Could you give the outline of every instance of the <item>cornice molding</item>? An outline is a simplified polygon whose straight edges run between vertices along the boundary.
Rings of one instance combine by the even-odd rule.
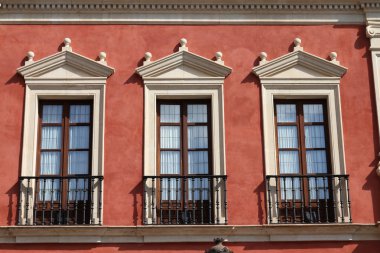
[[[380,8],[380,3],[366,3],[362,4],[352,3],[303,3],[224,3],[220,4],[214,3],[143,3],[73,3],[6,3],[1,6],[4,10],[38,11],[50,11],[54,10],[61,11],[107,11],[130,10],[134,11],[139,10],[147,11],[152,10],[158,11],[173,10],[190,11],[195,10],[199,11],[210,10],[215,11],[226,10],[249,11],[256,10],[264,11],[268,10],[277,11],[290,10],[309,11],[336,11],[359,10],[363,8]]]
[[[380,240],[380,231],[379,224],[291,224],[289,225],[249,225],[241,226],[237,225],[219,226],[205,225],[197,226],[193,225],[179,226],[175,225],[167,226],[58,226],[8,226],[0,227],[0,242],[3,243],[118,243],[136,243],[179,242],[210,242],[213,238],[222,236],[227,239],[232,243],[237,242],[259,242],[304,241],[359,241]]]
[[[380,11],[380,2],[344,1],[334,1],[318,3],[306,0],[302,2],[288,3],[274,3],[244,1],[237,3],[222,1],[218,3],[211,1],[207,3],[193,3],[183,2],[155,3],[151,2],[133,3],[124,1],[104,2],[88,1],[84,3],[61,2],[53,1],[49,3],[43,2],[7,2],[0,4],[0,23],[10,24],[19,23],[35,23],[39,24],[50,23],[83,23],[90,24],[103,23],[161,24],[255,24],[259,23],[266,24],[278,23],[285,24],[334,24],[338,23],[347,24],[362,24],[366,22],[365,14]]]

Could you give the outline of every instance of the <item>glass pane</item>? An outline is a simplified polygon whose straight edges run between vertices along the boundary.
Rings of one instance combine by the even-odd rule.
[[[89,123],[90,121],[90,105],[70,105],[70,123]]]
[[[297,127],[295,126],[278,126],[278,147],[281,148],[298,148],[298,142]]]
[[[46,127],[42,127],[42,136],[41,149],[61,149],[61,139],[62,141],[61,132],[61,127],[59,126],[55,127],[48,127],[44,126]]]
[[[207,126],[189,126],[188,129],[188,147],[189,149],[204,148],[208,148],[208,135]]]
[[[305,126],[305,142],[306,148],[325,148],[325,137],[324,126]]]
[[[208,151],[189,151],[188,154],[188,173],[191,174],[208,174]]]
[[[160,129],[160,147],[163,148],[179,149],[180,147],[180,127],[178,126],[161,126]]]
[[[42,119],[42,123],[62,123],[62,113],[63,109],[62,105],[43,105]]]
[[[69,154],[69,164],[68,173],[71,174],[88,174],[89,172],[89,152],[87,151],[70,151]]]
[[[288,178],[284,177],[286,178],[280,178],[281,195],[281,199],[284,200],[290,200],[297,199],[301,199],[301,179],[299,178]]]
[[[199,104],[195,104],[191,105],[191,104],[187,106],[188,119],[187,117],[187,119],[189,123],[197,122],[202,123],[206,123],[207,121],[207,105]]]
[[[321,104],[305,104],[304,106],[303,104],[304,116],[304,121],[307,122],[324,122],[323,107]]]
[[[296,122],[296,105],[294,104],[277,104],[276,107],[277,118],[277,122]]]
[[[58,175],[60,174],[61,154],[60,152],[41,152],[40,161],[40,174],[43,175]]]
[[[165,178],[161,180],[160,179],[162,193],[161,194],[161,200],[171,200],[176,201],[181,200],[181,180],[178,178]]]
[[[54,201],[58,201],[60,197],[60,180],[58,179],[40,179],[39,184],[39,193],[38,197],[40,201],[44,201],[48,202],[52,200]]]
[[[310,192],[310,198],[313,200],[319,199],[320,200],[325,199],[329,199],[328,184],[328,178],[326,177],[313,177],[308,179],[309,188]]]
[[[280,173],[283,174],[298,174],[299,172],[299,158],[298,151],[279,151],[279,155]]]
[[[89,126],[71,126],[69,132],[69,148],[72,149],[89,149],[89,130],[90,130]]]
[[[88,179],[81,179],[77,178],[79,179],[69,179],[69,200],[72,201],[84,201],[88,200]]]
[[[160,158],[160,164],[161,174],[180,174],[180,152],[178,151],[161,151]]]
[[[180,105],[160,105],[160,122],[165,123],[179,123],[180,121]]]
[[[195,178],[193,179],[188,179],[188,199],[191,200],[208,200],[209,194],[209,188],[210,190],[209,184],[209,180],[206,178]]]
[[[326,151],[324,150],[310,150],[306,152],[307,168],[307,173],[313,174],[314,173],[327,173],[327,166]]]

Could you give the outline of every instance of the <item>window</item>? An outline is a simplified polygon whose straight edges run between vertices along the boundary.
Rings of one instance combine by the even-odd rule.
[[[268,223],[290,223],[351,222],[348,176],[345,168],[343,136],[340,102],[340,81],[347,69],[341,66],[334,53],[330,53],[331,61],[322,58],[303,51],[300,38],[295,38],[293,51],[275,59],[268,60],[265,52],[261,53],[260,65],[253,68],[253,73],[260,78],[261,86],[265,165],[267,205],[267,217]]]
[[[211,168],[212,160],[210,118],[211,120],[210,107],[210,101],[204,101],[200,100],[196,101],[189,100],[179,101],[165,101],[159,100],[157,108],[158,122],[159,128],[158,133],[158,137],[157,173],[160,177],[159,200],[160,204],[157,210],[157,215],[159,223],[168,224],[188,224],[186,223],[206,224],[211,223],[212,215],[212,185],[214,181]]]
[[[333,204],[330,197],[331,193],[331,168],[329,154],[328,121],[327,120],[326,103],[322,100],[275,100],[275,113],[277,148],[277,174],[281,177],[278,177],[276,182],[280,187],[281,191],[278,202],[281,222],[333,222]]]
[[[21,174],[19,181],[18,225],[49,225],[102,224],[102,200],[104,164],[104,138],[105,96],[106,80],[114,72],[113,68],[107,66],[104,52],[99,55],[99,61],[95,61],[73,52],[70,39],[66,38],[61,51],[37,61],[33,60],[34,52],[29,52],[25,66],[19,67],[18,72],[24,77],[26,86]],[[69,140],[71,128],[73,140]],[[89,207],[86,201],[91,202]]]
[[[151,61],[152,53],[146,52],[143,66],[137,68],[136,72],[142,76],[144,83],[144,188],[143,224],[227,224],[227,199],[224,139],[223,86],[225,77],[231,72],[231,68],[225,66],[220,51],[216,55],[216,61],[210,60],[188,51],[186,39],[181,39],[178,51],[156,61]],[[161,151],[161,124],[163,129],[163,134],[176,134],[177,146],[164,146]],[[174,160],[177,167],[163,163],[162,172],[166,173],[178,172],[178,174],[161,175],[161,162],[157,162],[161,156],[162,151],[163,158],[180,159],[180,165]],[[203,134],[206,132],[191,132],[196,128],[205,129],[207,125],[207,138],[189,138],[190,134]],[[206,113],[190,116],[188,106],[193,105],[194,110],[204,111],[207,103],[207,124],[205,120]],[[166,109],[174,113],[162,114],[165,120],[176,121],[174,122],[161,122],[161,115]],[[165,139],[165,145],[174,145],[173,138]],[[159,187],[163,184],[172,185],[174,187]],[[201,122],[186,122],[194,119],[203,121]],[[178,138],[181,142],[178,148]],[[165,108],[161,109],[161,103]],[[175,195],[178,189],[179,195]]]
[[[36,189],[37,202],[35,208],[36,216],[34,221],[37,225],[50,224],[90,224],[91,195],[92,184],[91,171],[91,150],[92,144],[91,140],[92,118],[92,101],[40,101],[39,108],[38,147]]]

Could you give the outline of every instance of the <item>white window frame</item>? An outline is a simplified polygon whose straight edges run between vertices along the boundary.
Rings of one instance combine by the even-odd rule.
[[[40,100],[79,100],[84,99],[93,101],[92,152],[92,176],[100,176],[104,175],[104,131],[105,109],[105,99],[106,81],[108,77],[114,73],[114,69],[105,65],[105,52],[100,54],[101,60],[97,62],[80,55],[73,52],[70,45],[70,39],[65,39],[65,45],[60,52],[34,62],[34,53],[30,52],[28,54],[29,59],[24,66],[18,69],[18,73],[23,76],[26,84],[24,115],[23,140],[21,172],[21,176],[35,176],[37,168],[36,164],[38,145],[38,110]],[[25,208],[21,208],[19,216],[21,225],[31,225],[33,222],[33,212],[29,211],[28,216],[25,212]],[[20,200],[21,206],[25,206],[27,200],[25,198],[28,186],[23,181],[22,190],[22,199]],[[92,224],[101,223],[102,211],[100,213],[93,211]],[[98,210],[98,200],[104,198],[95,191],[93,196],[94,206],[94,210]],[[34,189],[34,181],[29,186],[29,203],[33,203]]]
[[[224,119],[223,90],[224,78],[231,73],[231,68],[225,66],[221,58],[222,53],[216,52],[217,60],[213,61],[190,52],[186,46],[187,41],[182,39],[179,51],[153,62],[150,61],[152,56],[150,52],[146,53],[144,65],[136,69],[136,72],[141,75],[144,81],[144,176],[155,176],[157,169],[156,159],[157,149],[157,100],[162,99],[211,99],[211,110],[212,118],[211,123],[212,133],[213,175],[226,175],[225,160]],[[144,219],[151,223],[154,214],[151,212],[151,208],[147,208]],[[225,209],[221,208],[220,221],[221,225],[227,221]],[[148,195],[144,196],[147,200],[151,200],[152,196]],[[147,187],[152,187],[152,185],[147,185]],[[147,201],[148,205],[152,201]]]
[[[277,99],[325,99],[327,103],[327,110],[329,127],[331,167],[332,173],[339,175],[346,174],[344,149],[343,132],[340,97],[340,79],[347,69],[339,65],[335,52],[330,54],[331,61],[306,53],[300,45],[301,40],[297,38],[294,42],[295,44],[294,51],[272,60],[268,61],[266,52],[261,53],[261,58],[260,65],[253,68],[253,73],[260,78],[261,85],[262,107],[264,139],[265,175],[277,175],[276,126],[274,108],[274,101]],[[274,205],[270,210],[268,205],[268,224],[271,216],[273,222],[276,223],[278,219],[277,209]],[[344,221],[348,223],[350,214],[345,207]],[[275,182],[271,180],[268,187],[276,187]],[[338,193],[334,198],[339,199]],[[273,196],[267,196],[267,198],[273,198]]]

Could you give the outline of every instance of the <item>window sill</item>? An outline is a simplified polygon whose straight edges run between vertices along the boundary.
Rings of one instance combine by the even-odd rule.
[[[158,225],[150,226],[6,226],[0,227],[0,243],[146,243],[169,242],[210,242],[216,237],[223,237],[227,239],[231,242],[269,242],[292,241],[350,241],[373,240],[380,240],[380,221],[376,224],[314,224],[248,225],[226,226],[222,225],[218,226],[209,225],[163,226]]]

